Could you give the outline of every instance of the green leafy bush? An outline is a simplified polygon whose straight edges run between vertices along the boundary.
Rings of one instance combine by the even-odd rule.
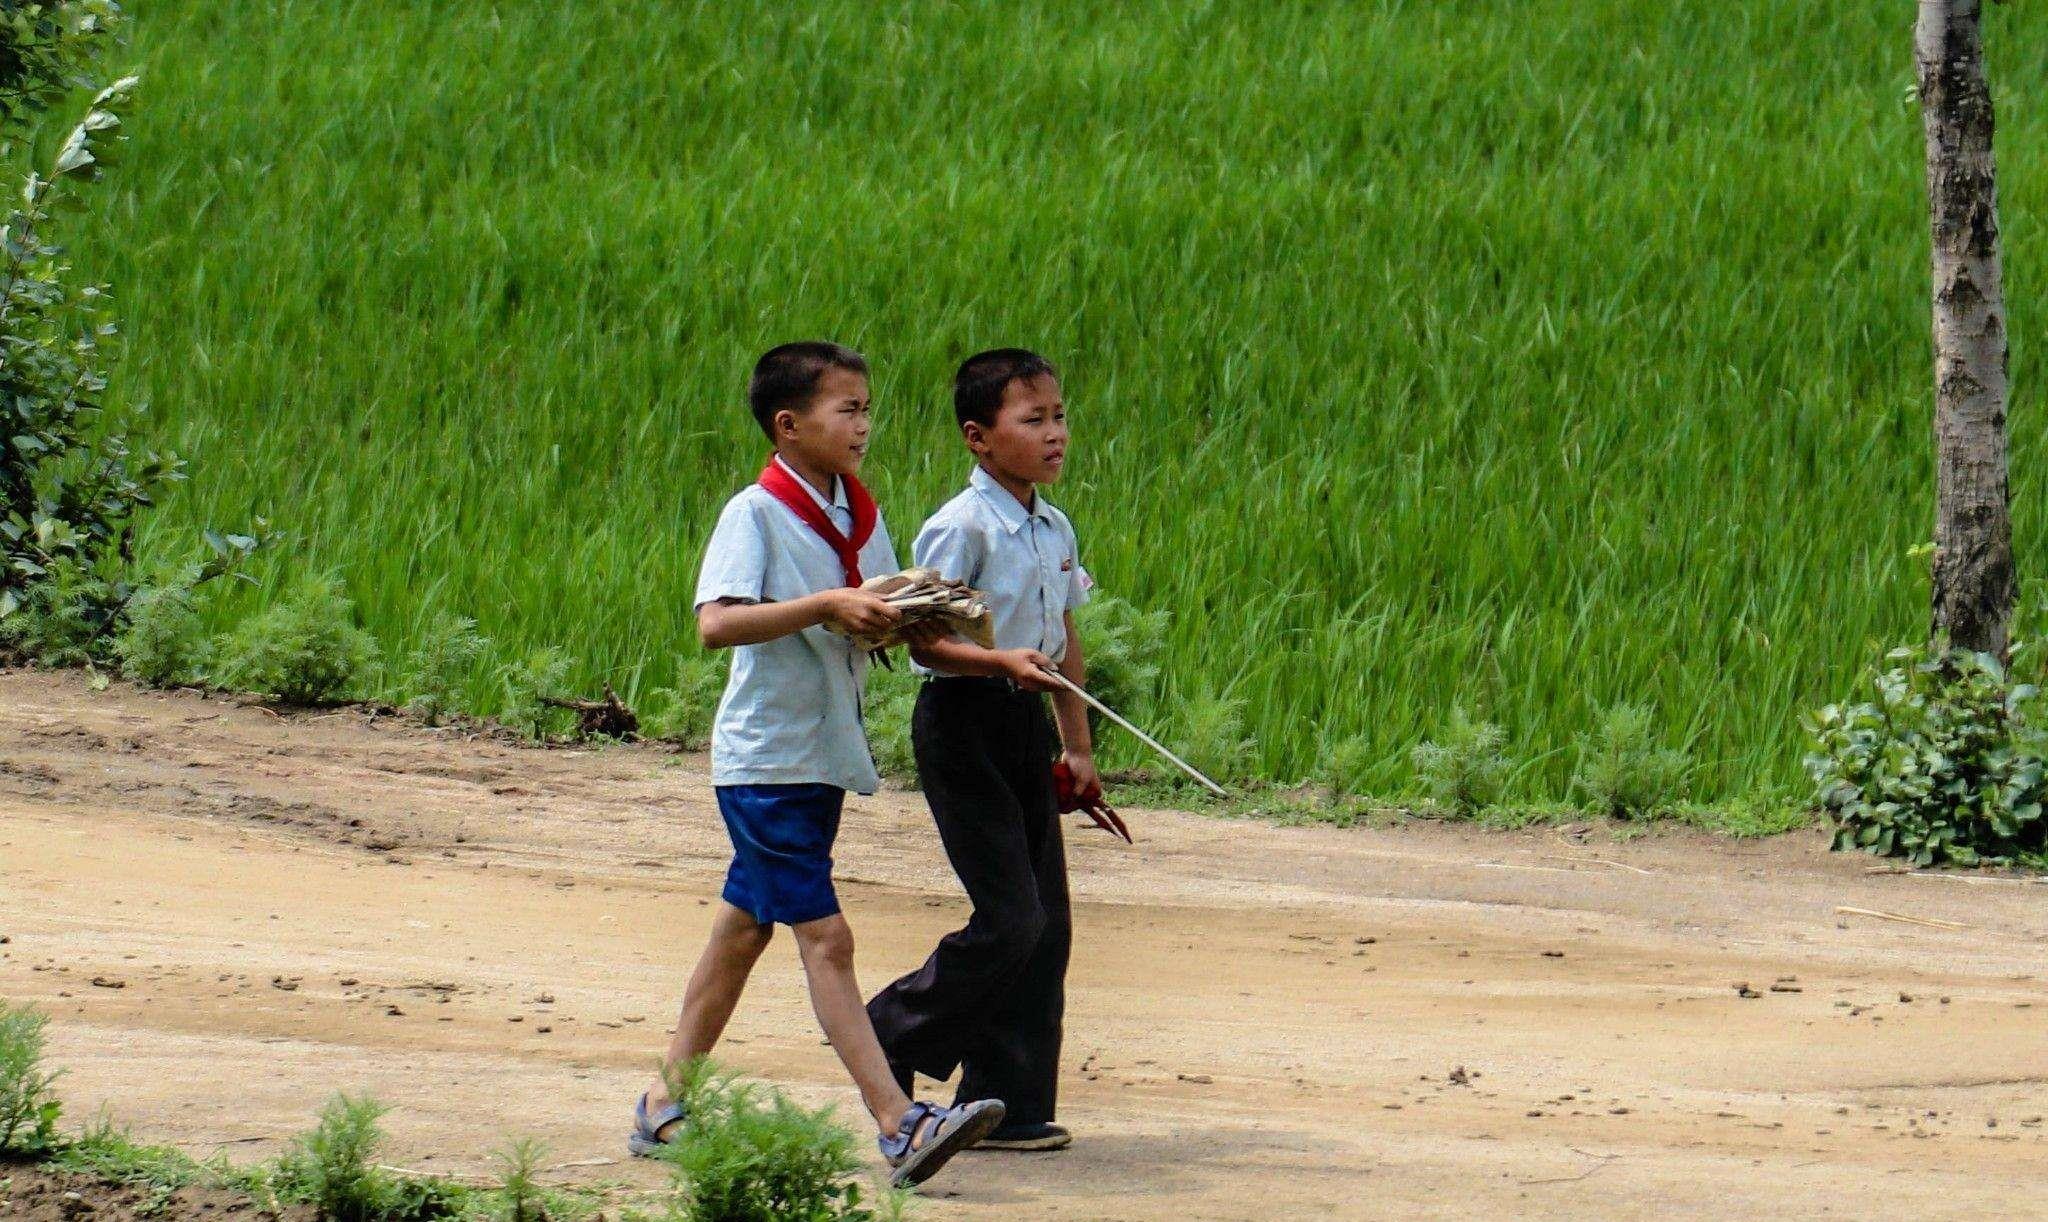
[[[515,728],[532,740],[544,742],[552,735],[567,733],[573,721],[573,713],[545,704],[544,697],[560,696],[565,690],[574,661],[561,647],[550,646],[532,651],[524,658],[501,669],[502,698],[498,717],[505,725]]]
[[[1816,800],[1834,826],[1833,846],[1906,857],[1916,865],[1969,865],[2048,850],[2048,820],[2044,820],[2044,757],[2048,757],[2048,738],[2033,711],[2039,699],[2035,684],[2012,684],[1996,660],[1986,655],[1930,647],[1896,648],[1885,655],[1888,666],[1867,676],[1872,698],[1848,705],[1827,705],[1806,720],[1813,744],[1804,764],[1816,787]]]
[[[97,644],[104,639],[120,597],[112,584],[89,574],[76,560],[57,560],[40,572],[38,582],[21,590],[12,613],[0,619],[0,657],[52,667],[83,666],[97,659]]]
[[[171,687],[197,682],[205,673],[209,646],[192,585],[185,579],[174,579],[159,585],[142,588],[128,603],[125,627],[116,638],[114,648],[125,677],[150,687]]]
[[[1506,738],[1499,726],[1489,722],[1474,722],[1463,707],[1453,707],[1447,726],[1437,738],[1418,744],[1412,752],[1413,765],[1428,794],[1440,807],[1462,816],[1470,816],[1500,800],[1510,764],[1502,749]]]
[[[1595,733],[1577,738],[1579,760],[1572,784],[1585,795],[1594,812],[1616,818],[1648,818],[1667,810],[1681,798],[1691,762],[1683,752],[1658,746],[1654,738],[1654,712],[1647,706],[1623,704],[1605,710]]]
[[[1142,612],[1128,602],[1112,597],[1098,597],[1076,612],[1076,625],[1083,645],[1090,692],[1119,713],[1140,723],[1155,710],[1170,615],[1166,610]],[[1091,713],[1091,723],[1099,732],[1099,714]]]
[[[372,1164],[383,1139],[378,1123],[385,1109],[370,1098],[336,1094],[323,1109],[317,1127],[296,1139],[293,1150],[281,1159],[273,1187],[281,1200],[309,1202],[323,1218],[343,1222],[374,1222],[382,1217],[384,1180]]]
[[[545,1149],[543,1144],[533,1138],[521,1138],[512,1142],[498,1156],[504,1172],[500,1190],[504,1222],[550,1222],[550,1215],[546,1205],[546,1195],[537,1180],[539,1163]]]
[[[239,624],[217,647],[216,680],[225,688],[262,693],[292,704],[315,704],[342,695],[376,656],[373,639],[353,623],[353,603],[346,597],[339,577],[330,573],[304,576],[283,599]]]
[[[462,1189],[444,1181],[400,1178],[379,1169],[374,1158],[384,1139],[378,1123],[386,1109],[369,1098],[336,1094],[323,1109],[317,1127],[295,1140],[294,1148],[281,1159],[269,1184],[279,1202],[310,1204],[324,1222],[412,1222],[459,1216],[467,1200]]]
[[[50,1090],[58,1075],[42,1068],[45,1016],[31,1006],[14,1006],[0,1001],[0,1156],[34,1157],[49,1153],[57,1144],[55,1126],[62,1108]]]
[[[49,578],[66,566],[97,579],[71,585],[69,614],[92,622],[94,639],[113,623],[128,594],[113,577],[130,562],[134,521],[165,485],[183,476],[176,458],[134,448],[135,414],[109,407],[108,364],[120,328],[107,313],[108,294],[99,284],[78,284],[51,231],[61,207],[78,204],[77,186],[98,179],[124,137],[121,116],[138,81],[129,76],[96,91],[84,116],[55,147],[46,173],[28,173],[4,219],[6,275],[0,279],[0,459],[0,623],[21,612],[39,592],[50,614]],[[34,146],[43,114],[74,88],[93,86],[92,77],[118,33],[121,11],[111,0],[54,0],[48,4],[7,4],[0,34],[0,147]]]
[[[645,701],[646,711],[643,718],[649,737],[671,741],[689,750],[699,750],[707,745],[726,678],[726,666],[718,655],[696,652],[676,655],[676,679],[673,687],[656,688]]]
[[[459,689],[470,671],[489,648],[489,640],[475,631],[475,621],[443,612],[430,623],[420,641],[408,655],[399,675],[399,689],[405,708],[424,719],[428,725],[438,725],[458,708]]]
[[[1362,735],[1354,735],[1328,742],[1322,753],[1322,776],[1334,796],[1341,799],[1354,799],[1368,796],[1376,767],[1379,763],[1369,738]]]
[[[738,1081],[701,1057],[676,1071],[670,1092],[684,1104],[688,1116],[678,1136],[661,1154],[677,1170],[680,1199],[675,1216],[680,1222],[888,1222],[904,1217],[906,1194],[884,1191],[871,1202],[865,1200],[860,1180],[865,1164],[856,1152],[853,1135],[832,1121],[829,1109],[807,1110],[772,1089]]]
[[[1215,781],[1226,782],[1243,777],[1250,768],[1257,744],[1246,734],[1244,726],[1245,701],[1201,687],[1177,700],[1171,721],[1173,740],[1167,743],[1188,762]],[[1175,768],[1169,779],[1178,785],[1195,785]]]

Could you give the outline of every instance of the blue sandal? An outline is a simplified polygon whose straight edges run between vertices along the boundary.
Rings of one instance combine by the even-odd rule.
[[[915,1102],[905,1114],[895,1135],[878,1137],[879,1149],[892,1168],[891,1187],[903,1188],[919,1184],[934,1176],[952,1156],[976,1144],[1003,1121],[1006,1107],[1000,1100],[978,1100],[945,1109],[926,1102]]]
[[[637,1157],[655,1157],[663,1147],[671,1143],[660,1137],[660,1131],[664,1126],[686,1119],[686,1112],[682,1105],[673,1102],[650,1117],[647,1111],[647,1096],[643,1093],[635,1106],[635,1126],[627,1141],[630,1153]]]

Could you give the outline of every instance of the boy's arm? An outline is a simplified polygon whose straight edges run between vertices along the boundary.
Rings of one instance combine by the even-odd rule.
[[[1009,679],[1026,690],[1048,691],[1056,687],[1041,671],[1053,664],[1048,657],[1036,650],[987,650],[951,634],[940,634],[935,638],[913,639],[908,643],[912,659],[922,666],[949,674]],[[982,548],[975,531],[937,514],[920,532],[913,545],[913,564],[937,570],[943,577],[973,584],[978,577]]]
[[[935,640],[910,643],[910,650],[913,660],[929,668],[950,674],[980,676],[1009,679],[1022,689],[1033,691],[1056,691],[1058,685],[1043,673],[1054,666],[1051,659],[1040,651],[1027,649],[989,650],[955,636],[949,635]]]
[[[1093,756],[1092,733],[1088,718],[1088,708],[1078,695],[1059,687],[1052,693],[1054,711],[1067,765],[1072,773],[1076,790],[1084,791],[1099,778]],[[1072,610],[1065,612],[1066,650],[1056,669],[1076,686],[1086,687],[1085,654]]]
[[[901,612],[871,592],[851,587],[829,589],[791,601],[755,603],[724,599],[706,602],[696,609],[700,641],[709,649],[764,643],[821,624],[832,624],[854,635],[884,631],[901,619]]]

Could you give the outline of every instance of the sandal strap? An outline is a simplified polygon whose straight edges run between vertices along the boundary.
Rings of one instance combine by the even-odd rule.
[[[684,1120],[687,1116],[684,1108],[679,1102],[672,1102],[650,1117],[647,1108],[647,1096],[643,1093],[636,1106],[636,1124],[641,1136],[651,1141],[660,1141],[659,1131],[668,1124]]]
[[[924,1101],[915,1101],[905,1113],[894,1135],[878,1137],[878,1145],[886,1158],[898,1161],[914,1151],[916,1137],[925,1120],[932,1119],[943,1125],[945,1115],[951,1109],[943,1109]]]

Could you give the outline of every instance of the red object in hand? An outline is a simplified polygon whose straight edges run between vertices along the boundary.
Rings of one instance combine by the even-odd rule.
[[[1135,843],[1120,816],[1103,801],[1103,793],[1099,781],[1091,781],[1085,790],[1077,789],[1072,771],[1063,759],[1053,763],[1053,774],[1057,789],[1059,813],[1080,811],[1087,814],[1096,826],[1118,836],[1127,843]]]

